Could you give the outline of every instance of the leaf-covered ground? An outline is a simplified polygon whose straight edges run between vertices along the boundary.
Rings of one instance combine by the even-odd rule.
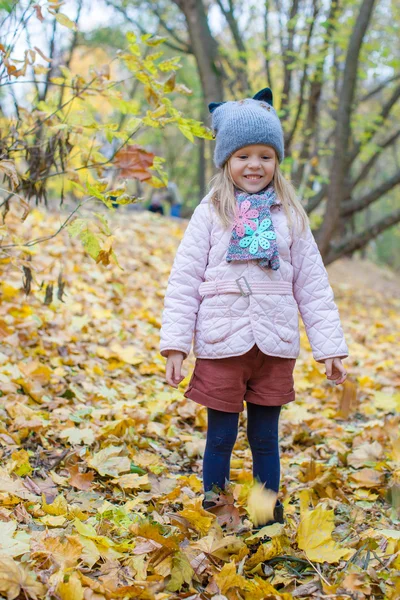
[[[119,226],[115,248],[121,268],[95,264],[65,232],[43,245],[34,246],[33,263],[37,282],[29,299],[23,294],[21,272],[13,269],[11,259],[1,260],[0,349],[1,470],[0,475],[0,592],[3,598],[40,598],[74,600],[189,598],[223,600],[318,598],[397,600],[400,596],[400,479],[399,300],[387,291],[353,284],[350,261],[338,268],[343,280],[331,279],[352,356],[345,363],[350,374],[347,384],[337,388],[325,379],[323,366],[313,361],[303,327],[301,331],[302,350],[296,366],[296,401],[283,409],[281,424],[281,497],[285,508],[286,526],[274,525],[254,537],[246,509],[251,480],[251,455],[242,426],[232,460],[232,486],[216,516],[202,509],[201,458],[205,442],[206,410],[182,397],[188,378],[175,391],[164,382],[164,359],[158,354],[159,328],[165,287],[174,254],[186,224],[145,213],[127,212],[114,215],[113,226]],[[25,222],[27,240],[57,230],[61,219],[33,212]],[[63,302],[57,299],[59,270],[65,284]],[[47,284],[54,283],[52,303],[43,304]],[[194,363],[193,355],[185,364],[188,377]]]

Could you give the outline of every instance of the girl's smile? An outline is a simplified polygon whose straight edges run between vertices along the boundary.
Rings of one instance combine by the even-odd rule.
[[[244,147],[236,151],[229,159],[229,164],[231,176],[235,184],[240,188],[249,193],[255,193],[265,188],[272,180],[275,172],[276,156],[275,151],[272,147],[261,144],[257,144]]]

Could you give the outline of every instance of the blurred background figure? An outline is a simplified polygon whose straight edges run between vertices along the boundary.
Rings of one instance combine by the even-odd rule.
[[[158,189],[154,190],[151,196],[149,206],[148,204],[148,209],[150,212],[157,213],[164,215],[165,213],[163,205],[164,195],[163,191]]]
[[[150,212],[157,213],[164,215],[168,215],[172,217],[180,217],[183,200],[179,192],[177,185],[173,182],[169,182],[165,188],[157,189],[153,189],[147,208]]]

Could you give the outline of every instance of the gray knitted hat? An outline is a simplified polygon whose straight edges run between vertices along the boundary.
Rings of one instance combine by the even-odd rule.
[[[212,115],[212,129],[216,137],[216,144],[214,154],[214,163],[220,169],[235,151],[245,146],[255,144],[265,144],[271,146],[276,150],[279,162],[284,159],[284,140],[282,126],[273,105],[272,91],[268,88],[264,88],[253,97],[237,101],[231,101],[209,104],[209,110]]]

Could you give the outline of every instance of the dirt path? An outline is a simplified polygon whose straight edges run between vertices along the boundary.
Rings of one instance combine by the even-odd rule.
[[[384,266],[379,266],[368,260],[354,259],[349,259],[345,258],[337,261],[327,268],[330,281],[333,286],[340,285],[346,285],[367,290],[373,290],[387,296],[392,296],[400,298],[400,274],[399,274]]]

